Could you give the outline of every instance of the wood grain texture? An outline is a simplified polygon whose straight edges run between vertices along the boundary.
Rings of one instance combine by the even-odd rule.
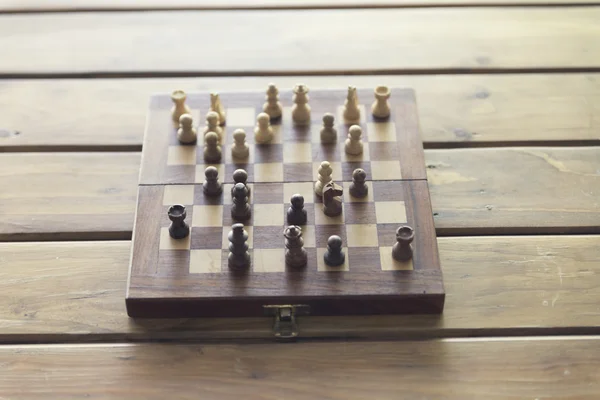
[[[600,296],[600,236],[547,236],[438,238],[447,296],[443,316],[300,317],[301,337],[396,337],[469,336],[564,333],[600,333],[600,316],[597,312]],[[271,334],[271,320],[267,318],[250,318],[154,320],[135,320],[127,318],[124,301],[130,250],[129,242],[64,242],[60,243],[0,243],[0,303],[6,305],[0,309],[1,342],[128,340],[167,339],[268,338]]]
[[[150,95],[157,92],[169,93],[179,87],[189,91],[201,91],[264,90],[271,79],[283,89],[288,89],[298,82],[304,82],[312,88],[337,89],[353,84],[359,87],[374,87],[380,84],[415,88],[423,140],[426,147],[433,147],[565,144],[600,144],[600,74],[534,74],[534,75],[427,76],[281,77],[236,78],[89,80],[6,80],[0,82],[0,106],[4,111],[0,129],[0,150],[6,151],[93,150],[140,150]]]
[[[600,147],[549,148],[531,147],[527,148],[440,150],[426,150],[426,159],[435,223],[438,234],[543,233],[599,233],[600,217],[597,195],[600,179],[598,168]],[[140,159],[138,153],[13,153],[0,156],[0,184],[4,189],[1,195],[3,217],[0,223],[0,237],[4,240],[54,240],[59,237],[66,240],[121,238],[129,238],[132,228]]]
[[[208,11],[121,13],[28,14],[0,16],[0,48],[4,49],[0,73],[10,77],[45,74],[90,74],[94,76],[104,73],[147,75],[153,73],[235,74],[244,75],[277,73],[314,74],[420,71],[466,71],[542,69],[600,68],[600,43],[597,39],[600,9],[593,7],[533,8],[425,8],[421,9],[317,10],[303,12],[303,22],[311,29],[288,29],[297,25],[297,11]],[[190,40],[210,37],[219,31],[219,41],[204,40],[199,51],[190,51]],[[346,26],[353,26],[350,41]],[[31,54],[36,54],[36,63],[31,62]]]
[[[67,400],[86,397],[97,399],[121,398],[147,400],[173,398],[269,399],[274,398],[292,398],[300,400],[325,399],[396,399],[400,389],[404,398],[418,398],[459,400],[485,398],[490,400],[511,399],[596,399],[600,390],[600,337],[594,336],[569,338],[560,337],[537,341],[527,340],[445,340],[410,342],[361,342],[299,343],[294,345],[262,344],[236,345],[194,345],[144,344],[84,346],[13,346],[0,349],[0,363],[4,364],[0,390],[7,398],[32,399],[55,397]]]
[[[2,220],[0,224],[0,239],[21,240],[29,240],[42,237],[46,240],[57,240],[68,237],[72,240],[93,239],[125,239],[130,238],[133,221],[133,211],[132,207],[135,202],[140,158],[138,153],[36,153],[16,154],[3,154],[0,158],[0,185],[3,189],[0,195]]]
[[[262,0],[258,1],[242,0],[178,0],[167,3],[161,0],[112,0],[108,1],[96,0],[53,0],[49,1],[39,0],[1,0],[0,5],[0,12],[25,12],[88,11],[135,10],[165,10],[188,9],[208,10],[213,9],[263,9],[267,8],[282,9],[288,8],[299,9],[332,8],[355,8],[404,7],[464,6],[532,5],[567,4],[574,4],[566,0],[380,0],[369,2],[362,0],[292,0],[288,1],[274,0]],[[597,4],[597,0],[577,0],[575,4]]]

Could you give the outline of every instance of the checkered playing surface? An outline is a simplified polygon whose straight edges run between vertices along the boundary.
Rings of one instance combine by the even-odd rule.
[[[286,225],[286,212],[289,207],[289,199],[293,193],[304,194],[308,219],[307,224],[302,227],[304,245],[308,252],[310,261],[307,267],[322,271],[348,271],[354,268],[365,270],[413,270],[413,262],[396,262],[391,257],[391,248],[394,243],[394,230],[400,225],[408,222],[402,185],[385,182],[369,182],[369,195],[363,199],[354,198],[347,193],[350,182],[344,182],[345,193],[342,216],[328,217],[322,211],[323,205],[321,199],[314,194],[312,181],[291,183],[250,183],[252,216],[250,220],[243,222],[249,236],[248,243],[252,260],[251,271],[256,272],[285,272],[285,252],[283,232]],[[202,185],[165,185],[162,203],[162,217],[158,258],[169,261],[162,267],[171,268],[172,257],[181,257],[172,252],[189,252],[189,274],[228,272],[227,259],[229,242],[227,236],[234,221],[230,216],[232,184],[225,184],[223,194],[217,197],[208,197],[203,194]],[[178,202],[184,204],[188,211],[187,221],[191,228],[191,234],[184,240],[171,239],[168,232],[169,221],[166,215],[167,207]],[[339,267],[327,267],[322,260],[328,237],[335,234],[342,238],[346,255],[346,263]],[[366,261],[364,255],[355,261],[352,257],[353,249],[360,249],[362,253],[374,253]]]

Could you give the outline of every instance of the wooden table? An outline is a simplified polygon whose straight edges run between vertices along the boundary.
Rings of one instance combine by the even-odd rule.
[[[479,0],[318,0],[285,2],[274,0],[113,0],[0,0],[0,150],[0,399],[189,399],[368,399],[600,399],[600,30],[599,1]],[[362,87],[407,85],[416,88],[437,232],[447,292],[444,316],[302,317],[298,343],[273,343],[269,318],[135,321],[126,317],[124,297],[142,137],[149,94],[174,90],[262,90],[270,80],[285,88],[301,81],[319,88]]]

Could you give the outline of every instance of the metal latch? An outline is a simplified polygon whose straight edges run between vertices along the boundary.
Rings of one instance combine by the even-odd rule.
[[[292,341],[298,336],[299,332],[296,317],[300,315],[308,315],[310,308],[308,305],[264,305],[264,310],[267,315],[273,315],[275,319],[273,327],[273,332],[276,339],[284,341]]]

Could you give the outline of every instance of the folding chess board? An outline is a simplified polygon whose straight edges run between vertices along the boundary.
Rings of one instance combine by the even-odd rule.
[[[311,315],[419,313],[442,313],[445,298],[414,92],[408,89],[392,89],[390,118],[375,120],[369,110],[374,100],[372,88],[357,90],[360,105],[364,147],[362,155],[352,156],[345,153],[344,144],[350,125],[342,118],[346,90],[310,91],[311,125],[295,126],[291,119],[292,91],[279,91],[284,113],[280,120],[272,122],[275,137],[270,144],[255,144],[253,134],[257,116],[265,100],[265,92],[219,93],[227,115],[223,136],[221,164],[204,163],[202,133],[210,103],[209,93],[188,93],[186,104],[191,108],[199,138],[197,144],[183,145],[178,142],[171,114],[171,94],[155,95],[151,100],[145,135],[126,304],[130,317],[220,317],[265,315],[264,306],[295,304],[307,305]],[[234,221],[231,216],[233,171],[240,168],[247,171],[252,219],[243,222],[249,237],[250,268],[245,271],[229,270],[227,262],[228,234]],[[290,197],[297,193],[304,196],[309,221],[301,229],[309,260],[305,268],[296,269],[285,266],[284,233]],[[326,160],[332,164],[333,180],[344,188],[342,215],[328,218],[323,212],[322,199],[313,193],[319,164]],[[167,209],[174,204],[185,205],[191,232],[187,238],[176,240],[169,237]],[[414,229],[413,258],[403,263],[391,257],[397,227],[408,224]],[[330,235],[341,236],[346,257],[343,266],[330,267],[322,260]],[[206,197],[202,189],[205,168],[210,165],[215,166],[224,185],[222,196]],[[250,152],[248,159],[239,162],[231,158],[232,133],[240,127],[246,131]],[[348,191],[355,168],[366,170],[369,192],[366,198],[353,198]],[[321,144],[322,115],[327,112],[335,114],[338,141],[331,144]]]

